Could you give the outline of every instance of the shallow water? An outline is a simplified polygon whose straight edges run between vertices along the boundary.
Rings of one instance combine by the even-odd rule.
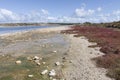
[[[58,50],[58,53],[62,54],[66,52],[68,48],[68,44],[67,40],[66,40],[64,35],[57,33],[48,33],[44,34],[45,33],[41,34],[34,34],[34,38],[31,40],[24,40],[24,37],[19,39],[20,38],[16,39],[15,40],[14,39],[14,37],[9,38],[14,40],[16,42],[12,43],[9,41],[9,39],[5,41],[6,40],[2,41],[2,42],[1,46],[0,47],[1,55],[2,53],[5,54],[16,54],[20,55],[27,54],[42,54],[42,55],[51,53],[56,50],[57,52]],[[31,36],[26,36],[27,38],[31,38]],[[3,46],[2,44],[6,44],[6,46]],[[17,41],[18,40],[20,41]]]
[[[30,30],[40,29],[40,28],[48,28],[48,27],[53,27],[53,26],[14,26],[14,27],[0,27],[0,34],[5,34],[5,33],[14,33],[14,32],[29,31]],[[54,27],[55,27],[55,26]]]

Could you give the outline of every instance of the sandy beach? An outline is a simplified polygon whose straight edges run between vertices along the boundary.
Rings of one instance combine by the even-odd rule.
[[[48,28],[35,30],[23,32],[18,33],[1,35],[0,38],[1,45],[0,46],[0,70],[1,68],[0,75],[0,80],[5,80],[3,79],[9,78],[9,80],[38,80],[36,79],[45,80],[49,80],[50,78],[54,80],[54,79],[59,80],[114,80],[109,78],[105,75],[107,70],[102,68],[97,68],[94,61],[90,60],[98,56],[105,55],[99,51],[99,48],[91,48],[87,46],[92,45],[94,44],[92,43],[90,43],[85,37],[81,37],[77,38],[73,37],[73,35],[69,34],[60,34],[61,30],[65,30],[69,28],[70,27],[60,26],[62,27]],[[52,68],[53,69],[56,71],[56,76],[52,77],[52,78],[47,75],[41,75],[40,72],[47,69],[49,72]],[[28,58],[32,58],[31,59],[35,56],[39,56],[38,57],[42,58],[42,60],[40,60],[41,65],[39,66],[34,63],[34,61],[29,61]],[[16,65],[15,62],[17,60],[21,60],[22,63],[20,65]],[[58,62],[61,64],[58,66],[56,66],[55,63]],[[32,78],[26,77],[29,75],[33,75],[33,77]],[[44,62],[47,64],[42,64]]]

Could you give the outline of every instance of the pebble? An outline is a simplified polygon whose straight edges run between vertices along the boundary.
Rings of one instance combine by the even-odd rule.
[[[48,70],[45,70],[41,72],[42,75],[46,75],[44,74],[48,73]]]
[[[57,53],[57,51],[52,51],[55,53]]]
[[[27,60],[32,61],[32,58],[31,57],[27,57]]]
[[[48,75],[51,77],[57,76],[56,75],[56,73],[54,69],[52,69],[49,73]]]
[[[55,65],[58,66],[60,65],[60,62],[56,62]]]
[[[38,56],[34,56],[33,60],[39,60],[40,58]]]
[[[46,64],[46,62],[42,62],[42,64]]]
[[[29,78],[35,77],[32,75],[28,75]]]
[[[39,63],[39,60],[36,60],[33,62],[38,63]]]
[[[17,64],[21,64],[22,62],[19,60],[18,59],[15,63]]]
[[[42,64],[38,63],[36,64],[39,66]]]

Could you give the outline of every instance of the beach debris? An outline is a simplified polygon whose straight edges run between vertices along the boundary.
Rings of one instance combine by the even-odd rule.
[[[32,75],[28,75],[29,78],[35,77]]]
[[[60,65],[60,62],[56,62],[55,65],[58,66]]]
[[[19,64],[23,63],[22,62],[21,60],[18,60],[14,63]]]
[[[40,58],[38,56],[34,56],[33,60],[39,60]]]
[[[56,73],[54,69],[52,69],[49,73],[48,75],[51,77],[57,76],[56,75]]]
[[[40,73],[43,75],[44,75],[49,72],[48,71],[47,69],[45,70],[44,70]]]

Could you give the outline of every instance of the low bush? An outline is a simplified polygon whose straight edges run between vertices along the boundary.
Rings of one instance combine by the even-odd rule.
[[[116,79],[116,80],[120,80],[120,31],[118,30],[116,30],[112,28],[99,27],[89,26],[75,26],[71,27],[71,29],[62,31],[62,33],[73,34],[74,34],[74,37],[78,37],[82,35],[83,36],[87,37],[90,40],[88,41],[95,42],[98,44],[97,46],[101,47],[100,51],[104,53],[105,53],[105,55],[100,57],[94,58],[95,61],[96,59],[97,66],[101,67],[106,68],[109,70],[107,74],[109,76]]]

